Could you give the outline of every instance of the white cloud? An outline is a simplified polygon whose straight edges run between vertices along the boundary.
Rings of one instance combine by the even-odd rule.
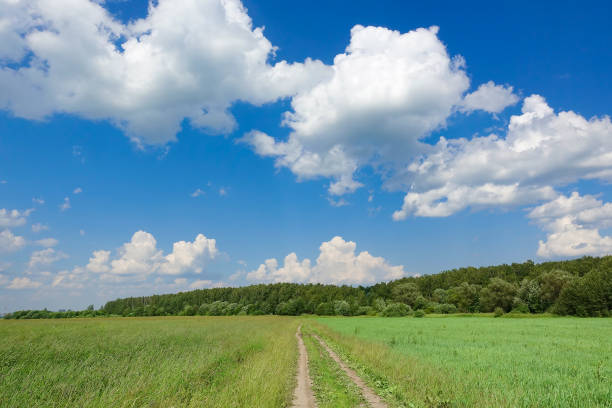
[[[172,252],[164,256],[163,251],[157,248],[157,241],[153,235],[144,231],[136,231],[129,242],[125,243],[118,251],[118,257],[112,259],[110,251],[100,250],[94,251],[86,267],[90,272],[102,274],[102,280],[121,280],[125,277],[138,280],[144,280],[147,276],[155,274],[162,275],[179,275],[187,273],[201,273],[207,262],[215,258],[218,254],[215,239],[210,239],[199,233],[193,242],[179,241],[174,243]]]
[[[437,27],[414,30],[404,34],[381,27],[365,27],[358,25],[351,30],[351,41],[345,52],[334,57],[333,76],[310,89],[298,93],[292,100],[293,112],[286,112],[284,123],[292,129],[288,141],[277,141],[264,133],[255,131],[245,135],[244,141],[252,145],[258,155],[276,157],[276,167],[287,167],[301,179],[324,177],[333,179],[329,187],[329,194],[338,195],[351,192],[362,185],[352,177],[359,167],[368,164],[396,162],[423,149],[417,141],[434,130],[444,126],[447,118],[462,101],[463,93],[469,88],[469,80],[463,69],[462,57],[450,58],[443,43],[437,37]]]
[[[612,228],[612,203],[605,203],[590,195],[580,196],[576,191],[569,196],[560,195],[556,199],[536,207],[530,211],[529,217],[541,226],[547,233],[546,241],[540,241],[537,254],[545,258],[581,256],[585,255],[600,256],[612,254],[612,236],[601,236],[599,229]]]
[[[468,112],[476,110],[482,110],[491,113],[501,113],[506,107],[514,105],[519,101],[519,97],[513,93],[513,87],[509,86],[495,85],[493,81],[490,81],[479,86],[477,90],[465,96],[460,108],[462,110]]]
[[[34,281],[27,277],[15,277],[7,287],[9,289],[21,290],[22,289],[34,289],[39,287],[43,284],[42,283]]]
[[[477,208],[531,204],[553,199],[558,195],[553,188],[584,179],[599,179],[607,182],[612,181],[612,124],[609,117],[587,119],[571,111],[555,114],[541,96],[533,95],[524,100],[522,114],[511,117],[505,139],[494,135],[464,139],[441,139],[431,152],[414,161],[391,181],[396,186],[407,186],[409,191],[405,197],[402,208],[394,213],[394,219],[401,220],[412,214],[418,216],[447,216],[469,207]]]
[[[194,198],[204,195],[205,193],[202,189],[198,188],[195,191],[189,195]]]
[[[46,238],[39,240],[35,241],[36,244],[45,247],[53,247],[58,245],[58,240],[54,238]]]
[[[22,248],[26,245],[26,241],[23,237],[14,235],[10,230],[6,229],[0,232],[0,252],[14,252]]]
[[[329,68],[317,61],[289,64],[283,61],[271,65],[267,62],[276,49],[265,37],[261,28],[253,28],[251,19],[239,0],[189,0],[181,1],[161,0],[150,3],[147,17],[125,24],[115,21],[99,2],[83,0],[56,0],[52,2],[42,0],[4,1],[0,1],[0,86],[3,90],[0,100],[0,108],[8,109],[17,116],[32,119],[42,119],[57,112],[75,114],[88,119],[107,119],[122,129],[137,143],[161,144],[174,140],[183,119],[187,118],[192,126],[213,133],[227,133],[235,127],[235,121],[228,109],[234,101],[241,100],[258,105],[291,95],[329,75]]]
[[[45,203],[44,199],[35,197],[33,199],[32,197],[32,202],[36,204],[43,205]]]
[[[222,188],[219,189],[219,195],[222,196],[222,197],[227,195],[228,193],[227,189],[222,187]]]
[[[34,223],[36,224],[32,224],[31,228],[33,232],[38,233],[49,229],[48,225],[45,225],[41,223]]]
[[[383,280],[400,279],[404,274],[403,266],[390,266],[384,258],[371,256],[366,250],[356,255],[356,244],[351,241],[346,241],[338,235],[329,241],[321,244],[319,256],[313,266],[308,258],[300,261],[294,252],[285,257],[283,265],[279,267],[278,261],[273,258],[267,260],[256,269],[247,274],[247,280],[261,282],[285,282],[347,284],[370,284]]]
[[[63,202],[59,207],[61,211],[65,211],[71,208],[70,198],[69,197],[65,197]]]
[[[101,250],[97,250],[92,252],[92,257],[89,258],[89,262],[86,267],[89,271],[96,273],[105,273],[110,271],[109,261],[110,259],[110,251]]]
[[[78,187],[73,190],[73,194],[77,195],[78,194],[79,194],[83,192],[82,188]]]
[[[193,282],[189,285],[190,290],[191,289],[199,289],[211,287],[213,284],[214,283],[210,280],[197,280]]]
[[[30,269],[36,267],[40,265],[49,265],[60,260],[68,258],[66,254],[60,251],[56,251],[55,249],[51,248],[47,248],[45,249],[33,252],[28,263],[28,268]]]
[[[31,209],[20,211],[15,209],[11,210],[6,209],[2,208],[0,211],[0,227],[16,227],[24,225],[28,216],[35,210]]]

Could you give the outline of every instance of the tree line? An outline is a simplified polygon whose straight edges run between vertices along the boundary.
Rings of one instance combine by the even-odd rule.
[[[600,257],[586,257],[568,261],[536,263],[532,261],[494,266],[457,268],[436,274],[406,278],[365,287],[288,283],[260,284],[248,286],[205,289],[169,294],[117,299],[108,302],[97,311],[91,306],[85,311],[18,311],[4,316],[10,319],[110,316],[222,315],[296,315],[305,314],[354,316],[359,315],[404,316],[411,314],[421,316],[427,313],[439,313],[443,314],[493,312],[497,315],[505,313],[552,313],[560,315],[591,316],[609,316],[612,309],[612,256]]]

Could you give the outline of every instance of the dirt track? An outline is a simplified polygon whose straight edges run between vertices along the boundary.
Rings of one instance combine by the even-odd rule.
[[[308,366],[308,357],[305,345],[302,338],[301,331],[301,325],[297,330],[296,335],[298,342],[299,357],[298,360],[297,385],[294,392],[294,396],[292,406],[294,408],[314,408],[317,406],[312,389]]]
[[[387,404],[369,387],[366,384],[357,374],[355,371],[348,367],[328,345],[317,335],[313,335],[326,350],[332,358],[342,369],[347,375],[359,388],[362,394],[368,403],[369,406],[373,408],[387,408]]]

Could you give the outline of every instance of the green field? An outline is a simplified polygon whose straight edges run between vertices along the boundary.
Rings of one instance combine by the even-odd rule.
[[[0,321],[0,407],[196,407],[280,407],[289,403],[294,383],[296,348],[295,331],[299,321],[293,318],[265,317],[224,317],[190,318],[173,317],[169,318],[66,319],[62,320]]]
[[[303,318],[273,316],[249,317],[193,317],[114,318],[31,320],[0,320],[0,407],[178,407],[189,406],[224,407],[290,407],[294,387],[297,356],[296,329],[300,323],[308,353],[313,390],[320,408],[365,406],[359,391],[311,335],[317,332],[392,407],[612,407],[612,319],[452,317],[398,318],[357,317]]]
[[[538,318],[515,319],[480,317],[428,317],[424,318],[318,318],[315,326],[353,365],[366,378],[394,405],[452,407],[456,406],[581,407],[612,407],[612,319]]]

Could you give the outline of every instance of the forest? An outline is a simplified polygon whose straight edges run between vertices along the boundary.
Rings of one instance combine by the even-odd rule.
[[[525,262],[482,267],[465,267],[417,277],[408,277],[389,282],[382,282],[366,287],[286,283],[260,284],[248,286],[205,289],[169,294],[125,298],[113,300],[96,310],[93,305],[82,311],[23,310],[4,315],[5,319],[62,318],[66,317],[200,315],[299,315],[304,314],[352,316],[361,315],[372,315],[393,317],[410,315],[421,316],[430,313],[444,314],[493,312],[497,316],[508,313],[519,314],[549,313],[585,317],[608,317],[612,308],[612,256],[599,257],[586,257],[567,261],[536,263],[530,260]]]

